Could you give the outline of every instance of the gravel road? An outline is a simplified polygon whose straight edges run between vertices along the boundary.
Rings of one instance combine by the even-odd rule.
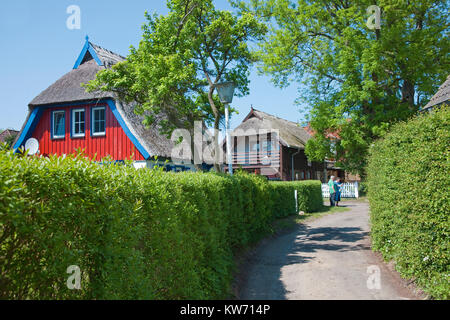
[[[265,241],[254,252],[247,263],[244,280],[238,294],[239,298],[245,300],[259,299],[264,300],[292,300],[337,299],[341,300],[354,299],[418,299],[411,289],[404,286],[398,274],[389,267],[374,253],[370,249],[368,203],[360,201],[345,201],[342,205],[349,207],[350,211],[334,213],[300,225],[291,232]]]

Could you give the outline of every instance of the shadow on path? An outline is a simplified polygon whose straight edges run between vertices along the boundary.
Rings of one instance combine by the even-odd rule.
[[[286,299],[287,292],[281,280],[282,268],[289,265],[309,263],[315,259],[314,254],[319,251],[327,251],[340,252],[362,250],[368,249],[368,247],[356,243],[368,236],[368,232],[359,227],[313,227],[309,225],[301,225],[291,233],[277,237],[266,244],[260,247],[250,259],[250,269],[248,270],[249,276],[240,295],[242,299],[271,299],[275,300]]]

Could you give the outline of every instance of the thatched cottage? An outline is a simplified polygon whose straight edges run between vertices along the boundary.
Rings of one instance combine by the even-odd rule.
[[[77,149],[82,149],[86,155],[97,161],[109,155],[114,161],[133,160],[136,167],[148,167],[154,164],[153,158],[157,156],[160,162],[170,158],[173,145],[171,141],[159,133],[159,129],[157,123],[147,129],[142,123],[143,117],[136,115],[132,106],[121,103],[113,93],[103,92],[89,93],[80,85],[94,79],[99,71],[125,60],[122,56],[94,44],[86,36],[86,42],[74,65],[73,69],[47,88],[30,102],[28,116],[14,144],[15,149],[25,146],[26,142],[32,138],[38,141],[40,155],[47,156],[51,154],[61,155],[75,153]],[[172,166],[168,167],[177,171],[192,169],[189,165],[185,166]]]

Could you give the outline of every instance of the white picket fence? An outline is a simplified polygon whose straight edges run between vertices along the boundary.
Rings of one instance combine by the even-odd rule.
[[[355,183],[344,183],[342,187],[341,188],[341,198],[359,198],[358,186],[358,182],[353,182]],[[322,194],[324,198],[329,198],[330,196],[329,187],[327,183],[323,183],[322,186]]]

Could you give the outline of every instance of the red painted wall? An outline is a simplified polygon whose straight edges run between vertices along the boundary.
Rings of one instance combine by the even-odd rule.
[[[31,136],[39,141],[40,150],[40,154],[46,156],[53,154],[59,155],[75,153],[78,148],[85,149],[84,153],[91,159],[95,160],[99,160],[109,155],[115,160],[123,160],[127,159],[138,160],[144,160],[144,158],[124,132],[120,125],[107,104],[88,104],[84,105],[79,105],[71,107],[49,108],[45,109],[36,128]],[[91,107],[106,107],[106,135],[98,137],[91,137]],[[70,133],[71,129],[71,110],[83,108],[86,110],[85,116],[86,118],[86,128],[85,137],[81,138],[72,138]],[[66,133],[64,139],[53,140],[51,137],[51,119],[52,111],[65,110],[65,129]]]

